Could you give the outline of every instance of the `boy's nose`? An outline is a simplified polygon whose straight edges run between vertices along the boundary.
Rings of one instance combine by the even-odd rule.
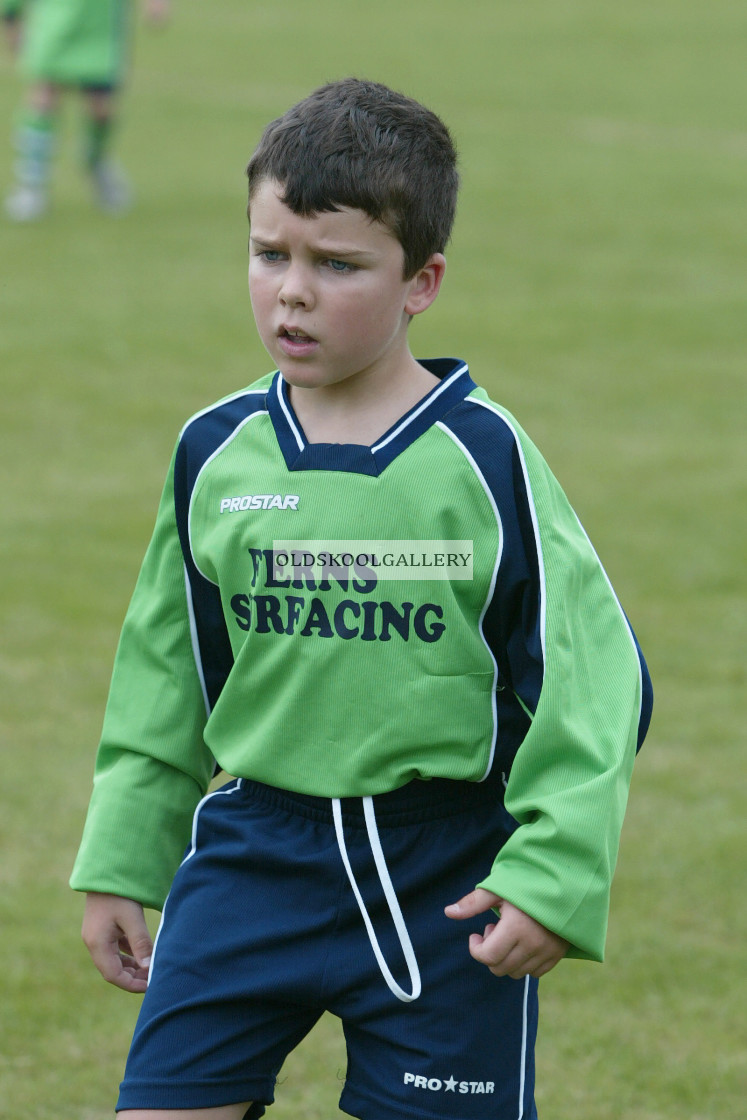
[[[284,272],[283,281],[279,293],[279,300],[285,305],[291,307],[301,306],[307,308],[313,303],[313,292],[312,287],[304,270],[297,268],[290,267]]]

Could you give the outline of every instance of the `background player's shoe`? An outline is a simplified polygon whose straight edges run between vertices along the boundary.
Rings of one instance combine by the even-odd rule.
[[[124,213],[132,206],[132,192],[129,184],[123,173],[116,165],[106,161],[102,161],[91,170],[95,199],[100,208],[109,213]]]
[[[48,195],[43,187],[24,184],[19,184],[11,190],[5,200],[5,210],[8,217],[14,222],[28,222],[37,220],[43,216],[48,207]]]

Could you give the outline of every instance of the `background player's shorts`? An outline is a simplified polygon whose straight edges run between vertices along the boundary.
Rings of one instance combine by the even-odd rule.
[[[238,781],[207,797],[197,811],[191,848],[175,878],[156,943],[149,984],[133,1041],[117,1108],[190,1109],[247,1101],[259,1102],[249,1115],[259,1117],[273,1098],[275,1080],[285,1058],[327,1009],[342,1020],[348,1051],[348,1071],[339,1106],[363,1120],[535,1120],[533,1056],[537,1016],[537,981],[497,978],[468,955],[469,932],[483,929],[491,914],[457,923],[444,917],[444,906],[468,893],[486,873],[513,825],[491,783],[419,782],[373,799],[382,848],[421,974],[423,991],[413,1002],[402,1002],[386,984],[343,863],[329,800],[284,793],[252,782]],[[343,843],[383,955],[398,985],[409,993],[408,969],[375,863],[360,799],[342,799]]]
[[[112,89],[121,84],[129,56],[133,0],[37,0],[28,6],[22,45],[21,63],[24,73],[31,79],[82,87]]]

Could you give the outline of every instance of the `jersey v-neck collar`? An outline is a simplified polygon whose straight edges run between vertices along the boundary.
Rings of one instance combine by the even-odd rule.
[[[278,370],[267,393],[267,406],[288,470],[328,470],[376,476],[421,435],[470,393],[475,388],[466,363],[457,359],[443,358],[420,360],[421,365],[440,379],[438,384],[371,446],[353,444],[309,443],[290,402],[287,383]]]

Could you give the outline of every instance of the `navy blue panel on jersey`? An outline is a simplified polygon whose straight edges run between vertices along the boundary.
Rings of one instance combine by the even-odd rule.
[[[471,400],[466,400],[445,419],[444,424],[468,451],[481,473],[498,509],[503,537],[503,546],[494,596],[486,613],[483,626],[484,634],[497,661],[500,675],[499,684],[513,690],[532,714],[536,710],[543,682],[544,664],[540,627],[541,611],[541,589],[539,560],[530,504],[519,451],[513,431],[500,415]]]
[[[636,635],[626,615],[626,619],[636,648],[641,668],[642,688],[641,705],[637,741],[637,752],[641,749],[649,728],[652,716],[653,702],[653,687],[648,667]]]
[[[174,473],[175,510],[178,533],[189,581],[203,675],[210,708],[214,707],[233,664],[233,655],[221,603],[219,589],[198,571],[192,558],[189,540],[188,520],[191,495],[198,476],[205,463],[245,420],[260,411],[266,411],[265,394],[253,392],[233,398],[197,416],[184,430],[176,455]]]
[[[541,633],[541,585],[535,533],[521,460],[513,431],[499,414],[471,400],[465,400],[444,419],[443,424],[467,450],[481,473],[498,509],[503,537],[503,546],[494,595],[483,619],[483,632],[498,665],[496,705],[497,733],[494,770],[508,774],[515,756],[531,725],[531,716],[536,710],[544,678],[544,664]]]
[[[464,399],[475,387],[465,363],[457,359],[426,359],[419,363],[440,379],[441,384],[436,386],[372,445],[309,443],[291,405],[287,384],[278,372],[267,396],[267,405],[288,470],[331,470],[376,476],[403,451],[430,427]]]
[[[373,455],[367,446],[356,444],[341,444],[316,443],[305,445],[303,449],[297,453],[292,466],[292,470],[320,470],[344,472],[375,476],[379,474],[379,468]]]
[[[635,633],[632,631],[638,653],[642,671],[642,699],[637,742],[637,751],[641,748],[648,732],[652,716],[653,704],[653,686],[647,665]]]
[[[441,384],[437,386],[375,443],[371,449],[382,470],[429,428],[462,401],[476,387],[469,374],[467,364],[457,359],[420,360],[421,365],[440,379]]]

